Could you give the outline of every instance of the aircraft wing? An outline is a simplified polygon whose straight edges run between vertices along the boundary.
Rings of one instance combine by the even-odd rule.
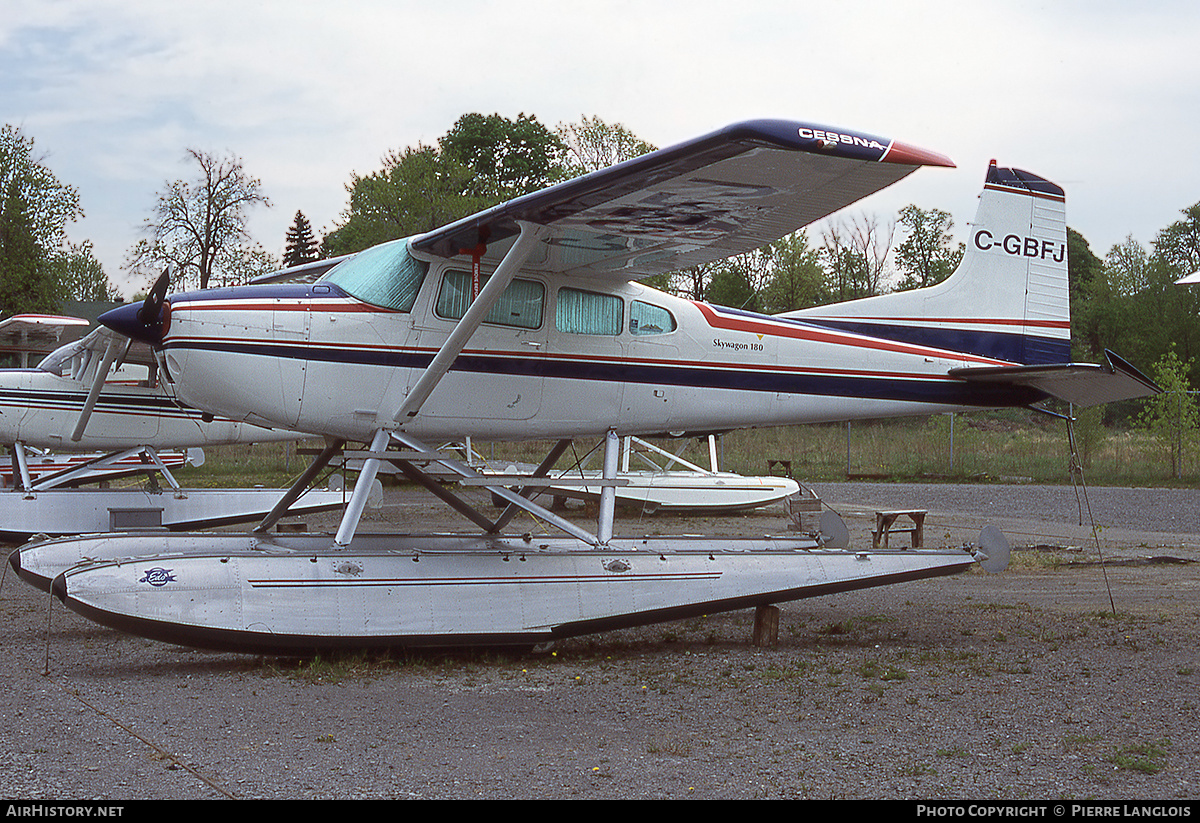
[[[1082,408],[1123,400],[1144,397],[1159,393],[1161,389],[1155,382],[1112,352],[1106,351],[1106,364],[1074,363],[1057,365],[982,367],[967,367],[949,370],[950,376],[973,382],[983,382],[1033,388]]]
[[[75,327],[86,327],[90,324],[86,319],[67,316],[32,314],[21,314],[12,316],[0,321],[0,351],[24,355],[31,353],[44,353],[57,347],[64,329]]]
[[[250,282],[254,284],[287,282],[296,283],[310,283],[318,279],[327,271],[340,263],[352,258],[355,254],[348,254],[337,257],[318,260],[290,267],[254,278]]]
[[[761,120],[737,124],[671,148],[659,150],[510,201],[412,239],[412,250],[450,258],[483,243],[488,247],[484,260],[498,261],[515,240],[521,222],[545,228],[541,248],[532,253],[524,267],[534,270],[638,278],[706,263],[759,248],[898,181],[921,166],[954,166],[946,156],[884,138],[793,121]]]

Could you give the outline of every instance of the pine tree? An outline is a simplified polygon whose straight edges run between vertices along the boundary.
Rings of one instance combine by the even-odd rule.
[[[311,225],[301,211],[297,211],[293,224],[288,230],[286,236],[286,245],[283,264],[286,268],[310,262],[318,258],[318,248],[313,234]]]

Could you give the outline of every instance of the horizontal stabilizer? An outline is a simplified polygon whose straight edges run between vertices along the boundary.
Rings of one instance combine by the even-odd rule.
[[[1112,402],[1149,396],[1161,392],[1160,388],[1149,378],[1118,356],[1106,350],[1106,364],[1074,363],[1030,366],[968,367],[949,370],[950,376],[971,382],[1030,387],[1056,398],[1084,408]]]

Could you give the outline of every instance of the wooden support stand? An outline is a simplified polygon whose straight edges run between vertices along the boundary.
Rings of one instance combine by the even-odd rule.
[[[753,645],[760,647],[768,647],[777,645],[778,639],[779,617],[780,611],[778,607],[768,605],[756,607],[752,641]]]
[[[901,533],[907,533],[911,535],[911,544],[913,548],[919,548],[923,546],[923,524],[927,512],[923,510],[876,511],[876,527],[873,533],[873,550],[889,549],[889,535]],[[895,528],[895,522],[902,517],[906,518],[913,524],[907,527]]]
[[[783,459],[767,459],[767,475],[771,477],[774,473],[774,469],[778,466],[782,471],[782,476],[794,479],[792,468],[792,461]]]
[[[788,528],[794,531],[813,532],[819,529],[820,516],[822,511],[822,502],[811,489],[801,486],[799,490],[784,499],[784,507],[791,520]]]

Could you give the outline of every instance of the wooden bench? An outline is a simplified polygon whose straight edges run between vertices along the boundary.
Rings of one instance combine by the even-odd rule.
[[[911,537],[912,548],[919,548],[923,546],[923,524],[927,512],[923,510],[897,510],[876,512],[876,527],[873,533],[873,549],[889,549],[889,535],[908,533]],[[913,525],[897,528],[895,525],[897,520],[903,517],[908,519]]]

